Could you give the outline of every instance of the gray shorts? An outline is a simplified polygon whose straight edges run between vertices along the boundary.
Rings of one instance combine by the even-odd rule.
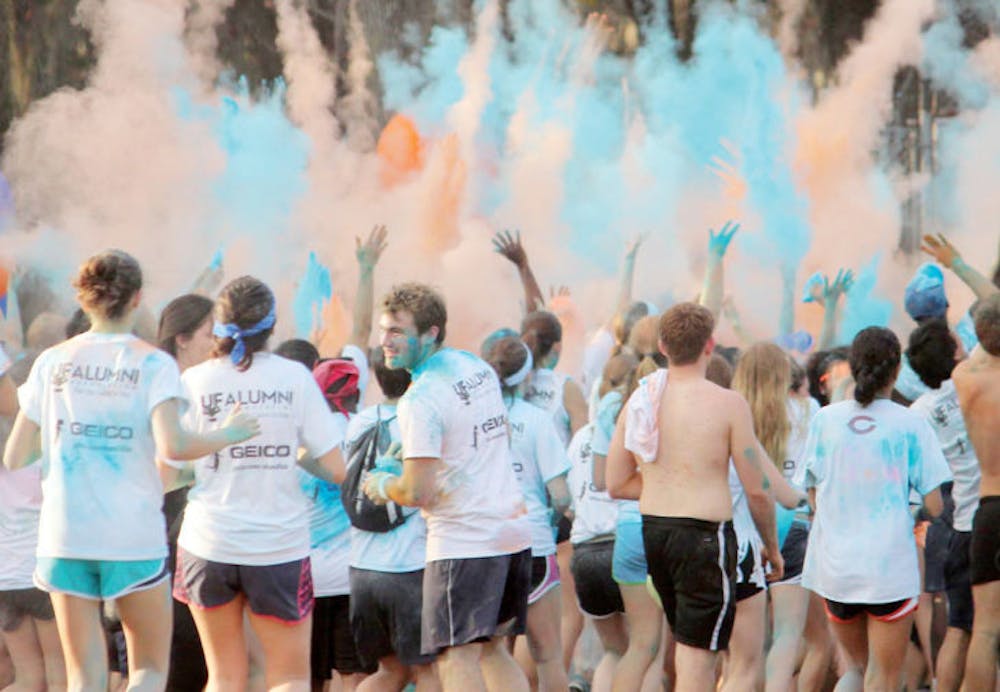
[[[532,558],[530,548],[518,553],[491,557],[429,561],[424,571],[423,591],[421,653],[436,654],[446,648],[487,640],[494,637],[525,633],[528,595],[531,589],[531,570]]]
[[[309,557],[275,565],[251,566],[214,562],[197,557],[179,548],[173,592],[174,597],[181,602],[203,609],[209,609],[230,603],[240,594],[244,595],[251,611],[257,615],[274,618],[289,623],[300,622],[312,613],[314,601]]]
[[[0,591],[0,631],[11,632],[17,629],[21,624],[25,617],[30,617],[36,620],[51,621],[54,615],[49,594],[36,588],[21,589],[6,591]]]
[[[367,570],[351,567],[350,572],[350,622],[359,657],[367,665],[377,665],[379,659],[395,654],[403,665],[419,665],[432,663],[435,659],[434,655],[421,654],[421,607],[424,570],[396,573]]]

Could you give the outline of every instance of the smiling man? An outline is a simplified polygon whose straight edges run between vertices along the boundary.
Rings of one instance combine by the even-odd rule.
[[[429,287],[411,282],[394,287],[382,301],[380,318],[381,344],[389,368],[410,370],[413,380],[397,408],[404,461],[400,477],[381,470],[368,476],[364,491],[376,502],[392,501],[422,508],[428,531],[423,589],[422,652],[438,655],[439,672],[444,690],[528,690],[527,680],[503,644],[502,637],[524,631],[530,576],[530,535],[522,494],[510,460],[508,425],[499,382],[492,368],[475,355],[443,346],[447,316],[443,299]]]

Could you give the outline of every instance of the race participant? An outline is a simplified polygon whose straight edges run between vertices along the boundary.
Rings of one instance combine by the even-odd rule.
[[[964,690],[992,690],[996,684],[996,671],[1000,641],[1000,438],[996,435],[1000,425],[1000,294],[994,294],[981,302],[975,313],[975,330],[980,346],[968,359],[956,367],[952,376],[970,440],[978,458],[981,474],[980,503],[973,520],[970,550],[970,569],[975,615],[966,663]]]
[[[544,311],[537,311],[526,315],[521,326],[521,337],[531,350],[533,367],[530,377],[523,387],[525,400],[549,412],[552,417],[557,432],[565,449],[574,433],[587,422],[587,406],[580,388],[567,374],[554,371],[558,361],[562,343],[562,329],[558,319],[554,314]]]
[[[928,390],[909,406],[923,416],[933,429],[954,478],[951,494],[954,504],[951,527],[948,531],[948,552],[944,567],[944,576],[948,607],[948,627],[936,659],[935,674],[938,690],[956,691],[961,686],[973,620],[973,602],[969,575],[972,520],[978,506],[980,477],[979,465],[964,422],[954,384],[951,379],[959,349],[956,339],[943,319],[926,321],[910,334],[907,355],[909,363]]]
[[[782,565],[774,524],[774,506],[762,465],[771,462],[755,437],[749,407],[739,395],[706,381],[705,375],[714,347],[712,314],[707,308],[686,302],[670,308],[660,319],[660,340],[671,369],[656,371],[633,393],[617,423],[607,459],[607,479],[610,495],[624,499],[639,499],[645,550],[649,572],[677,642],[675,658],[678,689],[710,689],[714,684],[718,652],[727,647],[733,624],[737,540],[732,525],[732,500],[728,483],[728,466],[731,457],[746,494],[753,521],[764,542],[765,555],[772,560],[773,576],[780,579]]]
[[[438,655],[439,672],[444,690],[527,689],[525,676],[504,646],[504,636],[524,633],[531,570],[530,533],[524,502],[511,464],[506,413],[497,377],[488,364],[469,353],[443,347],[447,315],[443,299],[428,286],[410,283],[397,286],[382,301],[381,342],[389,367],[409,369],[414,380],[399,402],[398,413],[404,461],[401,477],[380,471],[369,475],[364,489],[371,499],[422,507],[428,530],[422,606],[422,653]]]
[[[531,528],[532,576],[527,615],[527,639],[530,655],[536,666],[539,690],[565,690],[569,684],[566,669],[563,664],[560,637],[560,573],[556,559],[556,546],[553,527],[563,515],[571,514],[571,500],[566,480],[569,464],[564,445],[546,411],[527,402],[520,394],[520,388],[532,372],[533,359],[530,348],[516,336],[496,342],[487,358],[500,379],[510,427],[512,462],[524,496]]]
[[[309,660],[313,590],[310,566],[309,501],[299,483],[299,465],[330,482],[340,482],[344,472],[340,449],[346,421],[333,415],[310,373],[299,364],[264,351],[276,321],[274,293],[261,281],[245,275],[224,286],[215,309],[213,358],[184,372],[183,379],[194,405],[188,417],[198,430],[213,430],[225,411],[242,407],[262,419],[261,436],[250,443],[235,445],[195,461],[195,482],[189,494],[180,535],[174,596],[189,605],[205,649],[210,689],[244,689],[247,683],[248,663],[243,624],[245,611],[264,652],[265,683],[270,689],[307,690],[311,687]],[[305,456],[297,460],[299,447],[305,448]]]
[[[362,662],[369,666],[378,665],[378,670],[359,685],[361,691],[402,690],[411,678],[415,681],[417,692],[433,692],[441,688],[434,666],[435,656],[421,653],[421,610],[426,538],[426,524],[418,509],[407,508],[405,523],[389,531],[380,534],[351,527],[350,587],[351,593],[351,626]],[[399,444],[400,436],[396,404],[411,382],[407,370],[387,368],[380,348],[372,361],[375,378],[385,397],[383,402],[360,411],[348,425],[346,447],[350,448],[356,439],[371,426],[382,422],[388,425],[392,443]]]
[[[168,356],[130,333],[142,295],[142,273],[134,257],[113,249],[91,257],[81,267],[74,282],[78,300],[92,323],[89,331],[41,353],[19,393],[20,410],[5,449],[4,462],[9,469],[18,469],[42,456],[42,492],[35,584],[50,592],[67,666],[69,689],[100,690],[107,689],[107,652],[101,621],[101,600],[115,600],[126,632],[131,684],[140,689],[162,689],[166,683],[171,629],[165,520],[161,510],[162,488],[154,461],[158,452],[177,458],[196,458],[253,437],[259,428],[256,420],[235,411],[215,432],[195,434],[180,425],[180,408],[186,401],[175,362]]]
[[[854,398],[824,407],[813,419],[795,482],[808,490],[815,512],[803,569],[803,586],[825,598],[828,615],[849,666],[837,689],[897,689],[901,683],[902,666],[920,590],[920,579],[909,498],[911,488],[922,496],[928,512],[937,516],[942,508],[939,486],[951,476],[931,427],[919,416],[889,399],[901,363],[900,343],[890,330],[871,326],[858,333],[851,346],[849,363],[855,384]]]

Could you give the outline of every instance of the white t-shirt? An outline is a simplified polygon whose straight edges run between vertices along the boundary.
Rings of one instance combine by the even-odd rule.
[[[109,560],[148,560],[167,557],[165,521],[162,512],[162,487],[155,463],[156,451],[151,426],[151,412],[160,404],[171,399],[186,400],[174,359],[131,334],[84,333],[43,352],[35,362],[28,377],[17,393],[24,416],[42,427],[42,502],[37,556],[44,557]]]
[[[818,402],[813,397],[789,397],[786,406],[786,410],[790,427],[785,449],[785,458],[782,464],[782,474],[789,483],[793,483],[799,463],[803,454],[807,440],[810,423],[813,417],[820,409]]]
[[[570,418],[564,404],[564,391],[566,382],[570,379],[568,375],[548,369],[535,369],[528,380],[524,389],[524,396],[525,400],[545,410],[550,414],[564,449],[569,443],[571,436]]]
[[[523,493],[531,528],[531,544],[533,557],[543,557],[556,553],[556,547],[552,521],[553,511],[549,504],[546,485],[550,480],[568,473],[570,467],[564,444],[558,435],[548,412],[520,398],[515,398],[508,408],[513,466]]]
[[[234,564],[255,565],[278,564],[304,558],[310,553],[309,513],[311,504],[301,486],[296,454],[301,446],[313,459],[324,455],[344,440],[345,419],[332,413],[310,372],[300,364],[269,353],[257,352],[249,369],[240,373],[228,358],[216,358],[188,369],[182,377],[193,404],[187,423],[200,432],[217,428],[236,404],[241,402],[243,411],[259,419],[262,432],[256,437],[194,462],[195,483],[190,492],[178,543],[184,550],[203,559]]]
[[[310,557],[314,596],[323,597],[349,594],[349,566],[350,540],[349,533],[350,521],[341,501],[340,486],[322,480],[300,468],[298,472],[300,485],[303,492],[310,502],[309,515]],[[348,424],[348,417],[338,412],[332,412],[339,424],[345,431]]]
[[[0,591],[33,588],[32,576],[35,568],[39,521],[42,502],[41,477],[41,466],[37,463],[15,471],[8,471],[0,466]]]
[[[380,533],[363,531],[352,526],[350,530],[351,543],[350,567],[375,571],[397,573],[421,570],[425,567],[427,530],[425,521],[417,508],[402,507],[403,513],[409,516],[404,523],[391,531]],[[350,447],[357,438],[379,419],[388,422],[391,440],[395,442],[401,441],[396,406],[382,404],[366,408],[353,417],[348,426],[346,447]]]
[[[615,338],[611,331],[601,326],[593,335],[584,350],[580,383],[583,392],[589,393],[595,384],[599,384],[602,378],[603,370],[615,347]]]
[[[972,531],[972,521],[979,503],[981,474],[975,451],[969,439],[953,382],[949,378],[938,389],[930,390],[914,401],[910,408],[922,415],[934,431],[954,477],[952,496],[955,503],[953,524],[956,531]]]
[[[730,458],[728,476],[728,481],[732,500],[733,516],[732,521],[737,540],[737,564],[741,566],[751,548],[759,556],[763,543],[752,517],[744,488],[733,463]],[[766,588],[766,579],[761,565],[755,565],[754,570],[747,580],[762,588]]]
[[[816,488],[816,511],[810,534],[803,571],[803,585],[823,597],[845,603],[885,604],[917,596],[921,590],[909,495],[911,487],[922,497],[952,478],[933,431],[920,415],[886,399],[877,399],[865,408],[852,399],[824,407],[813,417],[805,450],[795,481],[801,488]]]
[[[432,458],[441,460],[436,480],[436,498],[423,511],[428,530],[427,561],[487,557],[516,553],[530,547],[530,533],[524,500],[512,466],[507,416],[497,376],[488,364],[468,352],[445,348],[433,354],[412,373],[414,379],[398,405],[398,419],[405,458]]]
[[[341,357],[352,360],[357,367],[359,372],[359,379],[358,384],[359,396],[358,401],[363,403],[370,377],[368,357],[364,350],[353,344],[345,344],[341,350]]]
[[[572,466],[567,479],[574,502],[574,519],[571,531],[570,542],[575,545],[599,536],[613,536],[616,528],[618,510],[616,501],[610,497],[607,491],[598,491],[593,482],[593,459],[591,443],[594,427],[594,423],[589,423],[576,432],[567,451]]]

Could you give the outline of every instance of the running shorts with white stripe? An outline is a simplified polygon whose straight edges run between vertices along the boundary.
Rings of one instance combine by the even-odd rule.
[[[677,641],[693,647],[715,651],[727,649],[735,614],[735,583],[737,544],[732,521],[714,522],[690,518],[643,515],[643,537],[649,573],[662,602],[664,610]]]

